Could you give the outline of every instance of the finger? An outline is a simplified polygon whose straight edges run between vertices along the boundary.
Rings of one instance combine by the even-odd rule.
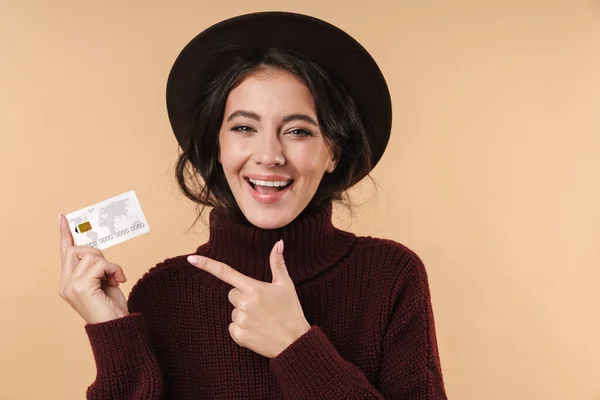
[[[248,315],[241,310],[234,308],[231,315],[232,321],[235,325],[240,328],[248,329],[250,328],[248,319]]]
[[[246,347],[239,341],[238,337],[239,333],[239,327],[237,327],[235,323],[233,323],[233,322],[229,324],[228,329],[231,337],[234,341],[237,344],[241,347]]]
[[[228,299],[233,306],[235,307],[239,307],[241,298],[243,294],[242,293],[239,289],[235,288],[231,289],[228,294]]]
[[[69,246],[65,252],[64,258],[62,261],[63,266],[63,270],[62,279],[68,279],[72,274],[78,264],[85,254],[94,254],[104,258],[103,254],[100,250],[93,247],[87,246]]]
[[[77,263],[71,275],[73,278],[77,278],[83,275],[97,262],[105,258],[103,258],[96,254],[91,252],[86,252],[88,253],[81,254],[81,259]]]
[[[67,248],[74,246],[74,241],[67,222],[65,217],[61,214],[59,214],[59,220],[60,242],[61,256],[61,260],[64,260],[64,256]],[[64,267],[64,261],[63,264]]]
[[[270,254],[269,260],[273,278],[271,283],[282,282],[286,282],[291,279],[288,272],[283,255],[283,249],[284,247],[283,240],[279,240],[273,247]]]
[[[113,275],[116,281],[122,283],[126,281],[125,275],[121,267],[118,265],[110,262],[105,259],[101,259],[94,263],[82,277],[82,278],[87,280],[98,279],[106,279],[106,275]]]
[[[202,256],[193,255],[188,257],[188,261],[192,264],[208,272],[219,279],[243,291],[251,290],[257,286],[258,281],[245,275],[225,264]]]
[[[108,284],[114,287],[118,287],[120,284],[113,275],[107,275],[106,278]]]

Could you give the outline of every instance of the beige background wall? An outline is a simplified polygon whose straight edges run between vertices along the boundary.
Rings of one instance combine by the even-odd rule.
[[[230,16],[251,11],[281,9],[312,14],[342,27],[364,44],[379,62],[392,90],[395,118],[390,147],[373,174],[381,187],[376,198],[370,185],[363,185],[356,199],[367,199],[352,221],[342,212],[336,215],[337,226],[358,233],[390,238],[404,243],[419,254],[428,268],[443,368],[450,399],[600,399],[600,2],[589,0],[489,0],[253,1],[5,1],[0,1],[0,140],[2,274],[0,278],[0,399],[82,399],[96,372],[82,320],[57,294],[60,269],[56,217],[134,188],[152,228],[149,234],[105,251],[107,258],[122,265],[130,279],[124,286],[126,294],[147,269],[168,257],[193,251],[207,237],[202,225],[185,234],[193,218],[193,206],[180,195],[171,175],[178,149],[169,125],[164,104],[166,76],[180,49],[204,27]]]

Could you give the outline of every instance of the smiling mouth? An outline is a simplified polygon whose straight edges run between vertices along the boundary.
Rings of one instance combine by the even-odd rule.
[[[261,194],[269,194],[278,192],[283,190],[291,186],[294,182],[294,180],[284,181],[265,181],[250,179],[246,177],[244,179],[248,182],[252,189]]]

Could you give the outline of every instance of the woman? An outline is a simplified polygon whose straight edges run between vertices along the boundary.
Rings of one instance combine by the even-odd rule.
[[[170,258],[156,265],[135,284],[126,303],[118,284],[127,280],[121,267],[106,260],[98,249],[74,245],[66,220],[60,216],[63,275],[59,294],[84,318],[97,366],[97,379],[87,390],[88,399],[256,399],[260,398],[345,399],[445,399],[426,270],[418,256],[406,247],[391,240],[362,237],[335,228],[331,223],[332,201],[341,200],[345,191],[366,176],[382,155],[390,134],[391,106],[388,90],[380,70],[364,48],[341,30],[322,21],[295,13],[253,13],[224,21],[202,32],[183,49],[172,69],[167,86],[167,104],[172,127],[183,151],[175,172],[184,195],[200,204],[210,206],[210,239],[193,254]],[[199,189],[188,183],[200,175]]]

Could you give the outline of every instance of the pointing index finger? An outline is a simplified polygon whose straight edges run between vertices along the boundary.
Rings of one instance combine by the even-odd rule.
[[[206,257],[199,256],[199,260],[197,266],[223,281],[243,291],[247,291],[255,287],[257,281],[256,280],[245,275],[234,269],[228,265],[211,259]]]

